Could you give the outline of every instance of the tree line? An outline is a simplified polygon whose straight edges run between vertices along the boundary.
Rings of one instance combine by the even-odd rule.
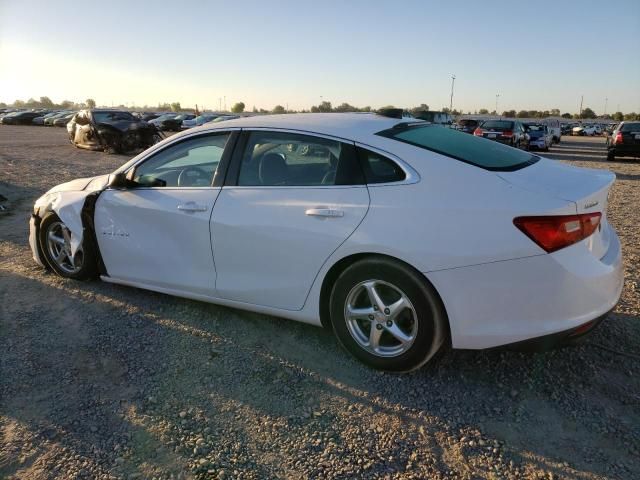
[[[572,114],[567,112],[563,113],[558,109],[544,110],[507,110],[499,114],[494,110],[482,109],[466,112],[467,115],[477,114],[482,115],[499,115],[506,118],[534,118],[561,117],[567,119],[591,119],[602,118],[616,121],[631,120],[640,120],[640,114],[633,112],[625,114],[619,111],[612,114],[598,115],[593,109],[586,107],[580,113]],[[334,107],[330,101],[323,101],[319,104],[313,106],[309,109],[291,110],[281,105],[277,105],[270,110],[253,107],[251,112],[264,114],[301,113],[356,112],[369,112],[377,110],[369,106],[357,107],[345,102]],[[96,102],[90,97],[82,103],[65,100],[59,103],[54,103],[47,95],[37,99],[31,98],[27,101],[17,100],[10,105],[0,102],[0,108],[14,107],[19,108],[75,109],[88,108],[96,108]],[[166,102],[153,106],[133,106],[117,105],[118,108],[147,111],[151,110],[179,112],[197,110],[189,108],[183,108],[179,102]],[[430,111],[429,105],[423,103],[419,105],[405,110],[413,114],[423,111]],[[244,102],[237,102],[231,108],[231,113],[245,113],[246,106]],[[456,116],[465,114],[465,112],[454,109],[453,110],[443,107],[440,111]],[[392,105],[387,105],[378,109],[397,108]]]

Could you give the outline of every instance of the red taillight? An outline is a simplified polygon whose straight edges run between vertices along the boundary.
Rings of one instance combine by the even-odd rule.
[[[476,136],[483,136],[483,132],[482,129],[478,128],[476,128],[473,133],[475,137]]]
[[[509,137],[513,136],[513,132],[510,130],[506,130],[502,132],[502,136]]]
[[[623,137],[622,132],[618,132],[615,137],[614,142],[616,144],[622,144],[623,142]]]
[[[514,218],[514,224],[526,235],[547,252],[550,253],[576,243],[592,235],[598,227],[601,217],[601,212],[576,215],[552,216],[540,216],[520,217]]]

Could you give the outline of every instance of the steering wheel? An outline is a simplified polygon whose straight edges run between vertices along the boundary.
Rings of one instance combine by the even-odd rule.
[[[194,166],[190,166],[183,169],[180,173],[177,182],[178,186],[188,187],[193,186],[210,186],[211,182],[210,175],[202,169]]]

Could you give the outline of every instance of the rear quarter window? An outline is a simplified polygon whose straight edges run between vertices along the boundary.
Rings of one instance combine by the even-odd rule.
[[[388,183],[402,181],[406,179],[406,175],[403,169],[396,163],[392,160],[388,158],[360,147],[358,147],[358,155],[364,174],[366,183],[371,184]]]
[[[538,161],[539,157],[527,152],[487,139],[475,137],[452,129],[431,125],[416,125],[400,128],[394,128],[380,132],[377,135],[405,143],[430,151],[491,171],[512,171],[521,169]]]

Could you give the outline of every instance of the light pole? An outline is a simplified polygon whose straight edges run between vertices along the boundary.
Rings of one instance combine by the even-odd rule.
[[[456,77],[454,73],[451,77],[452,81],[451,86],[450,103],[449,114],[451,114],[453,110],[452,105],[453,105],[454,85]]]
[[[607,112],[608,100],[608,98],[605,98],[605,101],[604,114],[602,115],[606,116]]]
[[[580,119],[582,115],[583,106],[583,103],[584,95],[581,96],[581,97],[579,113]]]
[[[496,97],[495,106],[495,110],[497,116],[498,114],[498,102],[500,95],[498,92],[495,97]]]

